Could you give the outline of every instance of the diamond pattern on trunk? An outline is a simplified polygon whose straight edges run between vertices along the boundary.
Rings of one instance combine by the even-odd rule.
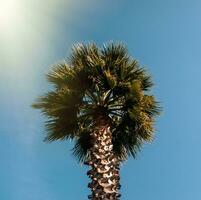
[[[112,134],[110,130],[110,127],[106,124],[107,125],[102,125],[95,128],[93,133],[91,135],[93,138],[94,143],[92,148],[90,150],[90,161],[84,163],[92,168],[87,172],[87,175],[91,178],[92,182],[88,184],[88,187],[91,188],[92,194],[88,196],[89,199],[96,200],[119,200],[120,196],[118,192],[121,186],[120,187],[119,180],[120,180],[119,173],[119,165],[120,161],[115,157],[113,151],[112,138]]]

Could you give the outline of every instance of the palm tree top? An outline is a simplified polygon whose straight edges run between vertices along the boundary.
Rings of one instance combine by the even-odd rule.
[[[135,157],[137,152],[145,141],[152,141],[154,130],[153,126],[155,118],[159,113],[159,107],[153,95],[150,95],[150,90],[153,85],[150,77],[144,68],[140,67],[137,61],[128,55],[127,47],[119,43],[111,43],[99,48],[94,44],[79,44],[73,47],[71,54],[65,61],[54,66],[51,71],[47,74],[47,80],[54,85],[52,90],[37,99],[33,106],[34,108],[41,109],[42,113],[47,117],[46,126],[46,135],[45,140],[49,141],[71,139],[75,139],[74,154],[81,161],[85,161],[88,156],[88,152],[92,144],[91,136],[94,126],[98,119],[104,119],[108,124],[112,133],[113,139],[114,152],[120,159],[124,159],[131,155]]]

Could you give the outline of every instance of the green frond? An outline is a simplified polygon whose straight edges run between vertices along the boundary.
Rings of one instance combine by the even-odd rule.
[[[61,64],[54,65],[51,71],[46,75],[47,79],[49,82],[54,84],[58,89],[63,87],[72,88],[76,82],[76,78],[77,78],[74,70],[69,66],[65,63],[61,63]],[[79,84],[79,79],[77,79],[77,80]]]
[[[118,66],[125,62],[129,61],[128,51],[127,50],[126,46],[120,43],[110,43],[108,44],[103,46],[103,49],[101,51],[102,55],[102,59],[103,58],[107,64],[106,64],[105,63],[106,67],[107,68],[111,71],[115,70],[115,66]],[[108,63],[109,64],[108,67],[107,66]],[[113,65],[113,66],[111,65],[112,63]]]
[[[74,148],[72,149],[73,153],[73,155],[77,158],[79,162],[83,162],[87,161],[87,159],[89,155],[89,149],[92,147],[93,143],[92,139],[90,135],[90,130],[86,129],[81,129],[83,130],[79,131],[80,134],[78,138],[75,142]]]

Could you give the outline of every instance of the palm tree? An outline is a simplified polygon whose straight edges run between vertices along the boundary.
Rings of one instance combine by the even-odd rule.
[[[120,186],[119,168],[120,164],[130,156],[135,157],[144,142],[148,142],[152,140],[154,131],[153,126],[155,118],[159,113],[159,107],[153,95],[150,95],[150,89],[153,85],[150,77],[144,69],[140,67],[137,61],[129,56],[125,46],[118,43],[111,43],[100,48],[93,44],[84,45],[80,44],[73,47],[70,57],[62,63],[55,65],[52,70],[47,75],[47,80],[54,85],[53,89],[44,95],[38,98],[33,107],[41,110],[48,119],[45,124],[47,129],[46,134],[45,141],[66,140],[73,139],[75,143],[73,150],[74,155],[82,162],[90,166],[90,170],[87,173],[91,180],[88,186],[92,192],[87,198],[94,200],[116,200],[120,198],[119,190]]]

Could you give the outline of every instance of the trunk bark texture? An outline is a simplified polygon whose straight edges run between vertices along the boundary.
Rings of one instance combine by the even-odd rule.
[[[94,131],[92,135],[91,135],[93,139],[93,147],[91,148],[90,155],[90,160],[84,164],[89,165],[91,169],[87,172],[87,175],[91,178],[92,182],[88,184],[89,189],[90,187],[92,192],[88,197],[88,199],[95,200],[119,200],[120,196],[119,192],[117,191],[120,189],[120,185],[119,180],[120,180],[119,171],[119,166],[120,162],[119,161],[115,156],[113,152],[112,137],[112,132],[111,134],[109,123],[99,120],[95,125]]]

